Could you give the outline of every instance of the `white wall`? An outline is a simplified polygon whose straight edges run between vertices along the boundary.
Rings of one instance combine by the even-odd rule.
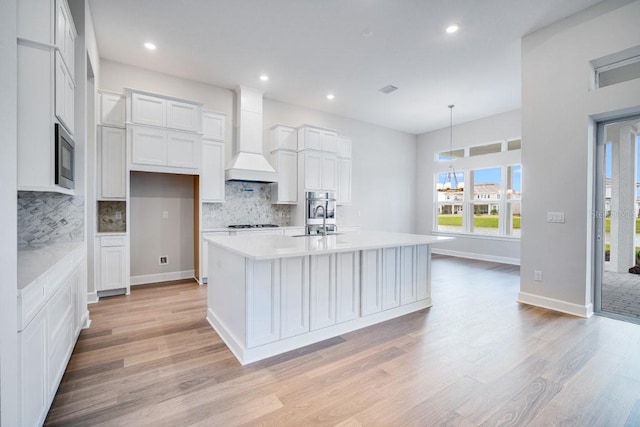
[[[344,218],[339,219],[339,223],[360,225],[367,229],[410,232],[414,230],[416,178],[416,136],[358,121],[268,99],[268,89],[267,85],[263,109],[265,142],[268,142],[268,131],[273,124],[278,123],[297,126],[305,123],[332,128],[353,139],[353,205],[343,208]],[[167,75],[106,60],[101,60],[100,89],[121,91],[126,87],[140,89],[202,102],[206,108],[227,114],[227,162],[231,159],[233,135],[235,91]]]
[[[521,301],[589,317],[592,310],[592,243],[594,186],[595,120],[640,111],[640,80],[634,80],[590,92],[590,61],[640,45],[638,22],[640,15],[640,2],[609,1],[598,4],[579,14],[522,38],[522,99],[523,173],[527,174],[523,186],[523,214],[521,248]],[[545,221],[547,211],[565,211],[566,224],[550,224]],[[543,271],[543,282],[533,282],[534,269]]]
[[[449,127],[419,135],[418,139],[417,154],[418,172],[416,198],[416,233],[429,234],[434,231],[434,174],[449,166],[434,161],[436,153],[449,150]],[[521,110],[512,111],[453,126],[453,149],[521,137]],[[462,237],[457,235],[455,241],[440,245],[435,251],[441,249],[449,253],[466,257],[518,264],[520,260],[520,241],[510,239],[476,236],[470,237]],[[463,169],[469,167],[462,162],[472,163],[474,168],[495,166],[495,156],[491,156],[490,162],[484,165],[481,157],[457,160],[455,164],[456,169]],[[497,155],[500,159],[512,157],[516,164],[515,151]],[[523,198],[528,197],[524,193]]]
[[[0,86],[0,123],[3,130],[2,143],[2,156],[0,156],[0,236],[0,269],[2,276],[0,283],[0,426],[18,426],[18,361],[16,292],[17,286],[17,194],[16,190],[17,162],[17,47],[16,43],[17,29],[17,0],[1,0],[0,5]]]
[[[193,209],[194,177],[190,175],[181,175],[135,172],[131,176],[130,218],[127,223],[131,234],[131,268],[132,284],[136,284],[138,276],[163,275],[180,272],[192,272],[186,277],[193,277],[194,261],[194,213]],[[168,276],[142,279],[142,283],[169,280],[174,280]],[[169,265],[159,266],[159,256],[168,256]],[[168,218],[164,219],[161,214],[168,211]]]

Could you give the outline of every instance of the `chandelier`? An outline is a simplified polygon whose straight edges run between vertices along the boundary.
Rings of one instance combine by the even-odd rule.
[[[453,103],[447,107],[450,109],[450,127],[449,156],[450,164],[447,172],[442,183],[440,191],[459,191],[459,185],[455,169],[452,162],[453,158],[452,153],[452,115],[453,109],[455,105]]]

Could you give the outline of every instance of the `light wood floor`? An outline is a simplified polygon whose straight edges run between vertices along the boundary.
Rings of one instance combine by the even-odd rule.
[[[82,332],[45,424],[50,425],[85,426],[228,426],[232,425],[299,426],[313,425],[368,426],[503,425],[640,426],[640,326],[601,317],[581,319],[515,303],[520,275],[517,267],[436,256],[433,265],[434,307],[242,368],[205,320],[206,288],[190,283],[135,288],[130,296],[114,297],[90,306],[92,327]]]

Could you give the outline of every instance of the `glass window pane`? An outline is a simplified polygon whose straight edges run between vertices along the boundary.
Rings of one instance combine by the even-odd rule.
[[[437,195],[436,210],[437,208],[435,230],[442,232],[463,232],[462,221],[464,193],[464,172],[457,171],[454,173],[440,173],[436,175],[436,191]],[[456,187],[456,179],[457,181],[457,190]]]
[[[447,161],[459,158],[463,158],[464,156],[464,149],[458,149],[450,152],[448,151],[444,152],[440,152],[438,155],[438,160],[441,161]]]
[[[508,167],[508,171],[507,176],[508,179],[507,184],[507,200],[521,200],[521,186],[522,182],[521,175],[521,165],[514,165]]]
[[[521,235],[520,231],[521,211],[521,201],[510,201],[507,206],[507,235],[515,237],[520,237]]]
[[[475,156],[493,153],[501,152],[502,148],[502,143],[494,143],[490,144],[472,147],[469,150],[469,156]]]
[[[472,204],[473,210],[473,227],[472,232],[476,234],[491,235],[499,235],[499,203],[496,201],[492,201],[485,203],[478,203],[476,202]]]
[[[521,149],[521,140],[513,140],[507,142],[507,147],[508,151],[512,151]]]

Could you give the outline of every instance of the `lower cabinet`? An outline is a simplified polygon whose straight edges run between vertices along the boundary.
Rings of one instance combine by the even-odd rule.
[[[280,339],[280,282],[279,278],[280,272],[280,260],[270,260],[266,261],[249,261],[246,271],[247,295],[247,347],[249,348],[273,342]]]
[[[34,317],[24,317],[18,332],[19,356],[20,361],[19,372],[20,421],[19,425],[29,427],[42,425],[52,402],[72,353],[86,310],[86,298],[81,298],[81,294],[86,294],[86,282],[83,277],[86,272],[84,252],[55,270],[43,280],[47,285],[43,288],[39,285],[39,281],[29,285],[41,290],[46,299],[45,304],[41,305]],[[24,299],[26,288],[19,292],[18,303],[21,308],[20,313],[32,313],[28,306],[34,302],[32,298]],[[79,306],[84,300],[85,306]]]
[[[382,311],[382,262],[380,249],[373,249],[371,250],[365,250],[361,251],[361,313],[364,316]]]
[[[345,252],[336,254],[336,323],[340,323],[351,320],[357,319],[360,315],[360,252]]]
[[[382,309],[385,310],[400,306],[400,247],[394,248],[386,248],[382,249]]]
[[[308,257],[299,257],[285,258],[281,260],[281,269],[280,273],[281,283],[281,331],[280,338],[283,339],[298,335],[309,331],[309,264]]]
[[[21,413],[22,426],[33,426],[42,425],[48,409],[47,364],[46,310],[41,310],[23,331],[19,332],[20,352],[20,361]]]
[[[336,323],[336,254],[327,254],[325,255],[316,255],[310,256],[310,326],[311,330],[315,330],[330,326]]]
[[[128,288],[128,260],[126,248],[126,236],[123,235],[119,236],[100,236],[97,240],[99,246],[97,247],[98,261],[96,279],[97,279],[96,288],[97,291],[105,291],[119,289]]]

